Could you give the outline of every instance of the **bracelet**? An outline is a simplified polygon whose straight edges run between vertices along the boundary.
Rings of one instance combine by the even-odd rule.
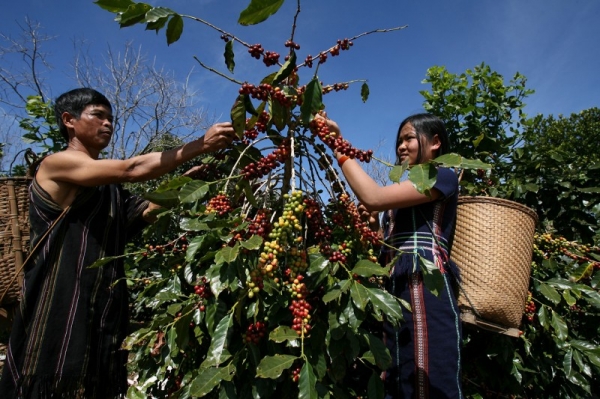
[[[351,159],[348,156],[344,155],[338,159],[338,164],[340,168],[341,168],[344,163],[349,159]]]

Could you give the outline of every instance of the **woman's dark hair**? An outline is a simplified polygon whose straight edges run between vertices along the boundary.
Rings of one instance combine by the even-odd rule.
[[[67,112],[77,119],[79,119],[83,110],[89,105],[103,105],[107,107],[112,111],[112,107],[108,99],[102,93],[90,88],[78,88],[64,93],[57,98],[54,103],[54,110],[58,126],[60,132],[67,142],[69,141],[68,130],[62,120],[62,113]]]
[[[437,152],[437,156],[445,154],[449,152],[450,148],[448,135],[443,121],[439,118],[431,114],[425,113],[421,113],[412,115],[403,120],[400,125],[398,130],[395,149],[397,150],[400,144],[400,134],[403,127],[408,123],[415,129],[419,143],[419,151],[417,159],[417,163],[421,163],[421,151],[423,140],[430,142],[432,141],[435,135],[437,135],[441,144]],[[400,160],[397,154],[396,164],[400,164]]]

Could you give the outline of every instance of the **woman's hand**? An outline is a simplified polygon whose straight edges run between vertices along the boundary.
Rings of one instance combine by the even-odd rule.
[[[341,136],[341,132],[339,127],[337,123],[334,121],[328,118],[326,112],[324,111],[320,111],[316,116],[315,114],[315,119],[320,120],[324,120],[326,123],[329,129],[329,131],[334,133],[339,136]]]

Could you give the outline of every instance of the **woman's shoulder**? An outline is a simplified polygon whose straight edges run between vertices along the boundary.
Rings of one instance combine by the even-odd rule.
[[[458,177],[456,172],[453,168],[448,168],[440,167],[437,171],[437,175],[436,182],[434,187],[441,192],[444,198],[448,198],[458,193]]]
[[[458,174],[456,170],[452,168],[444,167],[438,167],[437,170],[438,176],[443,177],[441,178],[446,178],[459,181],[458,180]]]

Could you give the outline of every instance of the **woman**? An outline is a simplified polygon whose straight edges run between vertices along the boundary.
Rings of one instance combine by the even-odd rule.
[[[419,193],[409,180],[386,186],[380,186],[363,170],[358,162],[341,154],[336,154],[339,165],[350,187],[364,208],[369,211],[371,229],[382,230],[386,244],[379,258],[383,266],[394,260],[387,289],[394,295],[411,303],[411,310],[403,309],[404,322],[396,326],[386,321],[384,328],[384,338],[393,360],[392,367],[385,372],[386,398],[461,398],[460,373],[461,324],[454,289],[458,276],[457,266],[450,261],[450,252],[454,232],[458,191],[458,180],[454,170],[438,167],[436,183],[428,195]],[[411,166],[427,162],[449,151],[449,141],[443,122],[431,114],[416,114],[405,119],[400,125],[396,142],[397,164],[407,163]],[[423,277],[424,260],[432,262],[441,272],[444,287],[435,295],[424,286]],[[334,121],[327,120],[330,131],[340,134],[340,129]],[[385,211],[380,226],[378,215],[379,211]]]

